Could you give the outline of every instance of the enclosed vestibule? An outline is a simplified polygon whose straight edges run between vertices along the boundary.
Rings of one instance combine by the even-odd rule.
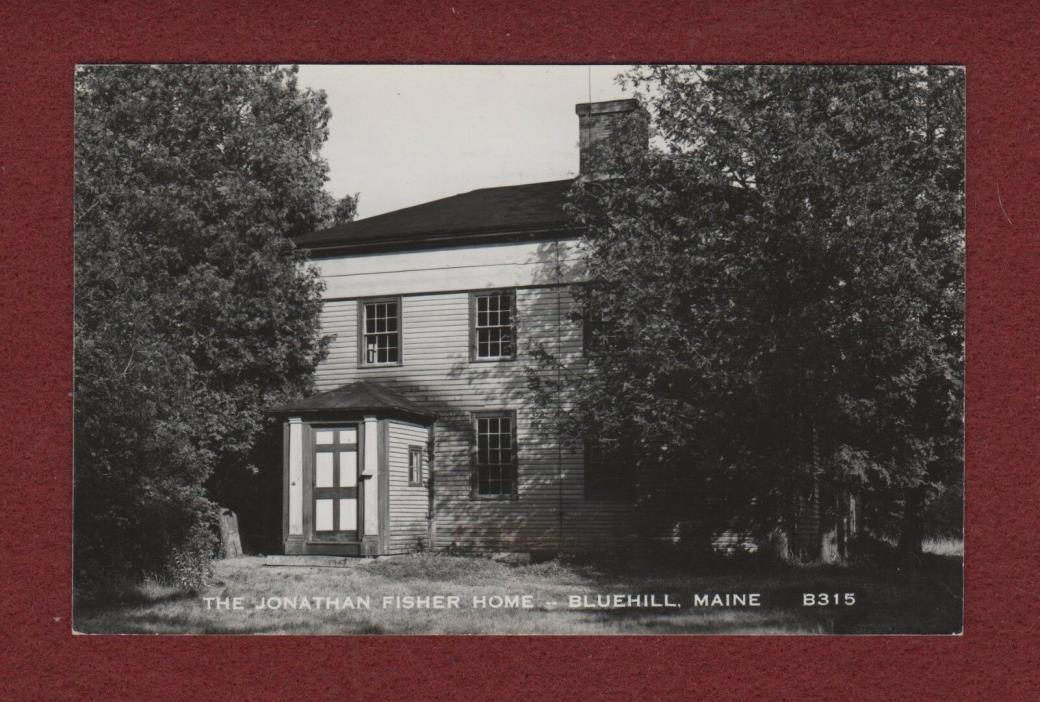
[[[285,554],[374,556],[415,551],[428,539],[429,459],[434,417],[396,392],[373,382],[359,381],[273,409],[284,421],[283,538]]]

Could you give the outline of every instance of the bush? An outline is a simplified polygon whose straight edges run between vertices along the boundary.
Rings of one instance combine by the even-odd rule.
[[[924,530],[929,537],[944,538],[950,537],[959,538],[963,535],[963,483],[960,479],[948,485],[940,485],[929,495],[924,508]]]
[[[204,585],[206,578],[212,575],[212,562],[216,555],[220,539],[214,531],[214,525],[207,525],[203,523],[196,523],[191,528],[185,540],[171,550],[163,574],[166,581],[187,592],[198,593]]]
[[[264,524],[262,508],[280,504],[269,497],[281,482],[257,482],[249,451],[267,424],[265,409],[311,390],[313,371],[329,343],[320,335],[321,279],[292,245],[290,236],[318,228],[331,204],[322,189],[328,167],[320,156],[329,114],[322,94],[298,88],[295,69],[277,66],[176,65],[84,66],[76,72],[74,518],[75,576],[96,582],[138,581],[150,575],[198,588],[211,557],[213,498],[244,494],[230,506],[239,510],[248,499],[257,506],[245,523]]]

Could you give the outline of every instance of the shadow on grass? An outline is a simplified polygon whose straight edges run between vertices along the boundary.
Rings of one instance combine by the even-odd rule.
[[[255,557],[218,562],[215,577],[203,593],[192,595],[147,583],[134,594],[104,604],[76,602],[75,629],[85,633],[324,634],[651,634],[952,634],[962,630],[961,558],[929,555],[912,568],[860,564],[848,567],[794,567],[755,561],[719,562],[708,570],[665,563],[572,561],[553,560],[526,565],[508,565],[483,558],[425,554],[366,562],[342,568],[271,568]],[[348,611],[270,611],[254,609],[252,602],[272,595],[302,597],[371,595],[372,607]],[[665,609],[629,608],[569,608],[568,596],[603,594],[667,595],[679,608]],[[380,607],[381,596],[459,594],[464,606],[454,611],[402,611]],[[465,604],[475,595],[532,594],[537,606],[530,610],[476,609]],[[719,593],[760,593],[761,607],[717,607],[698,605],[697,597]],[[214,611],[203,605],[203,597],[232,597],[241,596],[247,603],[243,612]],[[805,606],[805,594],[854,595],[855,605]]]
[[[185,591],[174,586],[161,585],[150,581],[145,582],[135,586],[121,584],[110,592],[96,590],[87,594],[75,594],[73,603],[76,607],[93,610],[100,609],[156,605],[168,602],[194,599],[196,593]]]

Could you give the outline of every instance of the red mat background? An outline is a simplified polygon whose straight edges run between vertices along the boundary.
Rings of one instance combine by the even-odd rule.
[[[0,50],[5,59],[0,81],[0,384],[4,429],[0,434],[2,541],[0,616],[0,687],[10,699],[196,698],[253,699],[282,697],[541,698],[856,699],[1038,699],[1037,590],[1030,583],[1037,569],[1038,493],[1038,287],[1040,275],[1037,118],[1040,108],[1038,13],[1036,3],[923,2],[616,2],[406,3],[360,2],[78,2],[7,0],[0,9]],[[772,637],[564,638],[73,637],[70,633],[73,66],[78,62],[297,62],[847,62],[946,63],[967,65],[968,137],[968,304],[966,625],[963,637],[776,638]]]

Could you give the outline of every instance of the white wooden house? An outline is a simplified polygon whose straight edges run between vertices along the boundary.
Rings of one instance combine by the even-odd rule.
[[[284,418],[284,545],[286,554],[381,555],[432,549],[515,550],[596,548],[632,534],[633,507],[614,488],[618,477],[584,463],[580,450],[566,449],[559,438],[535,427],[523,376],[532,344],[542,343],[567,362],[582,363],[581,325],[571,321],[571,288],[576,282],[574,244],[581,233],[570,226],[562,208],[572,179],[478,190],[364,219],[297,238],[297,245],[307,250],[325,280],[322,331],[335,336],[328,358],[317,372],[318,393],[274,410]],[[602,146],[620,138],[626,119],[645,125],[645,115],[634,99],[578,104],[581,177],[592,175]]]

